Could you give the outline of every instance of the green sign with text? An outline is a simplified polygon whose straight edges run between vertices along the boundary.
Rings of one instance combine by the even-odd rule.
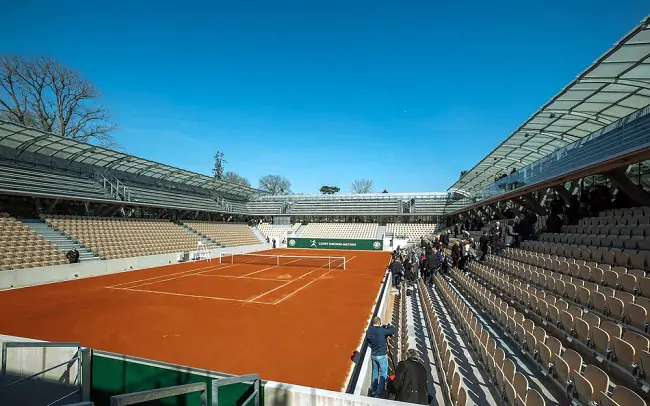
[[[312,238],[289,238],[287,242],[288,248],[326,249],[341,249],[358,250],[383,251],[383,241],[375,239],[334,239]]]

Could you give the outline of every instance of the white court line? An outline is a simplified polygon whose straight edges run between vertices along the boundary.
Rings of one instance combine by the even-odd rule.
[[[319,279],[325,276],[333,271],[333,269],[330,269],[329,271],[317,278],[311,281],[297,289],[293,292],[279,300],[273,303],[273,305],[277,305],[278,304],[297,293],[301,290],[305,288],[313,283]]]
[[[192,298],[208,299],[222,301],[229,301],[245,303],[251,303],[267,305],[273,305],[273,303],[263,302],[252,302],[248,300],[216,297],[196,295],[157,291],[136,289],[126,288],[116,288],[108,287],[108,289],[136,292],[160,294],[167,295]]]
[[[286,280],[269,278],[249,277],[244,278],[247,279],[255,280],[270,281],[283,283],[286,283],[293,280],[294,279]],[[210,277],[216,277],[221,278],[236,279],[240,278],[239,276],[231,275],[215,275],[204,274],[200,274],[195,276]]]
[[[319,279],[334,271],[334,269],[330,269],[329,271],[315,279],[300,287],[288,295],[279,300],[272,304],[276,305],[280,303],[286,299],[292,296],[301,290],[310,285]],[[357,257],[355,255],[348,260],[346,260],[346,264],[353,259]],[[283,285],[273,290],[276,290],[287,285]],[[303,277],[311,273],[315,271],[316,270],[312,271],[307,274],[303,275]],[[251,300],[254,300],[260,298],[258,297],[255,298]],[[295,280],[301,279],[302,277],[300,277]],[[322,268],[322,267],[315,269],[317,270]],[[266,293],[262,295],[262,296],[266,295]],[[271,293],[272,291],[271,292],[267,292],[267,293]]]
[[[199,271],[203,269],[214,268],[218,268],[218,265],[210,265],[212,266],[203,267],[194,269],[167,274],[155,276],[147,278],[116,284],[108,287],[116,287],[130,284],[135,283],[139,283],[144,281],[162,278],[171,276],[176,275],[185,274],[187,273]]]
[[[304,278],[305,277],[310,274],[323,268],[321,267],[317,268],[316,268],[293,280],[285,283],[284,284],[266,292],[258,296],[250,300],[254,301],[264,296],[292,283]]]
[[[259,273],[265,271],[278,267],[282,266],[284,265],[276,265],[271,267],[256,271],[240,276],[238,276],[238,278],[242,278]],[[291,261],[287,263],[287,264],[295,262],[301,259],[296,259],[298,260]]]
[[[133,287],[133,288],[159,283],[167,281],[175,280],[187,277],[200,275],[200,274],[219,270],[236,266],[237,265],[230,265],[216,269],[209,269],[205,271],[186,274],[183,275],[170,278],[157,280],[152,282],[148,282],[143,284],[135,283],[137,284],[127,287],[129,288]]]

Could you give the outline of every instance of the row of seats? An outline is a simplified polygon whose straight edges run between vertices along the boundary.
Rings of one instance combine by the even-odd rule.
[[[251,201],[246,204],[249,212],[255,215],[266,215],[281,214],[286,203],[282,201]]]
[[[614,209],[602,211],[600,212],[598,217],[622,218],[625,217],[633,217],[650,216],[650,207],[646,206],[642,206],[640,207],[629,208],[621,209]]]
[[[388,223],[386,226],[386,233],[390,235],[398,236],[405,236],[410,241],[418,241],[422,238],[436,233],[438,225],[434,223]]]
[[[567,345],[582,339],[575,333],[577,325],[568,324],[571,319],[565,317],[566,325],[545,315],[538,309],[526,308],[524,312],[519,312],[507,303],[520,303],[509,293],[518,287],[501,278],[499,272],[479,263],[472,263],[470,267],[478,277],[488,278],[486,284],[494,286],[494,291],[490,290],[480,282],[459,271],[453,271],[452,276],[474,300],[488,313],[493,317],[509,337],[519,344],[526,355],[537,363],[542,371],[556,383],[558,387],[564,390],[571,401],[583,405],[591,404],[629,406],[645,406],[646,402],[636,393],[622,385],[614,385],[609,376],[601,367],[593,364],[586,365],[581,354],[570,347],[566,347],[558,337],[550,333],[550,326],[557,326],[565,333],[559,336]],[[596,351],[600,351],[604,340],[609,337],[609,333],[620,334],[615,325],[604,321],[601,323],[599,318],[574,307],[562,311],[572,317],[572,321],[579,320],[590,329],[594,335],[585,337],[585,354],[590,355],[589,339],[594,344]],[[629,344],[621,338],[614,338],[612,342],[607,343],[607,349],[611,349],[610,355],[603,354],[602,362],[611,359],[620,364],[631,362],[624,367],[630,370],[634,356]],[[486,349],[487,365],[495,370],[498,382],[500,372],[497,368],[499,350],[491,347]],[[495,292],[504,292],[504,300],[498,297]],[[636,334],[633,338],[648,339]],[[537,325],[533,318],[543,321]],[[632,333],[626,333],[630,338]]]
[[[393,199],[367,199],[351,200],[347,199],[333,200],[326,200],[294,201],[288,207],[287,214],[306,214],[359,215],[382,214],[399,214],[400,201]]]
[[[178,190],[148,187],[142,185],[126,182],[125,184],[130,192],[132,201],[167,206],[210,211],[218,211],[222,209],[216,202],[209,197]]]
[[[200,237],[190,231],[167,220],[151,219],[111,218],[72,216],[49,216],[45,218],[45,222],[56,230],[72,238],[104,259],[112,259],[180,252],[186,252],[196,250]]]
[[[434,308],[432,299],[427,292],[426,286],[422,280],[418,280],[419,285],[418,289],[420,301],[422,303],[425,317],[428,325],[431,328],[432,334],[435,339],[436,351],[434,351],[435,362],[444,375],[444,380],[441,379],[440,384],[446,386],[446,391],[449,395],[449,400],[453,405],[460,406],[465,406],[467,403],[467,392],[463,384],[463,378],[461,370],[458,367],[444,330],[439,322],[439,317]]]
[[[307,238],[328,238],[351,239],[373,239],[377,237],[378,223],[310,223],[302,228],[300,235],[300,237]]]
[[[261,242],[248,225],[239,223],[222,223],[199,221],[186,221],[185,224],[195,230],[222,245],[228,247],[234,246],[253,245],[260,244]]]
[[[39,267],[63,264],[68,262],[65,257],[65,253],[59,251],[57,246],[34,232],[21,222],[11,217],[6,213],[0,213],[0,270],[6,270]]]
[[[81,199],[87,198],[116,200],[105,192],[104,188],[93,179],[85,176],[70,172],[50,170],[41,170],[29,167],[18,166],[14,164],[10,164],[0,163],[0,189],[6,189],[24,194],[37,193],[48,195],[54,195],[74,197]]]
[[[277,225],[261,222],[263,223],[258,224],[257,227],[261,234],[265,237],[269,238],[276,237],[280,237],[286,234],[290,235],[296,232],[300,228],[301,224],[297,223],[289,225]]]
[[[496,338],[491,336],[489,328],[483,326],[472,312],[470,308],[452,288],[448,282],[438,274],[434,279],[435,285],[442,294],[443,299],[451,310],[451,313],[464,335],[469,338],[468,341],[480,360],[480,364],[484,366],[497,390],[502,396],[502,402],[512,405],[542,406],[546,404],[543,396],[536,390],[530,387],[528,379],[521,370],[518,371],[512,359],[508,358],[504,349],[498,346]]]
[[[527,250],[537,252],[563,257],[583,260],[589,262],[593,262],[607,264],[611,266],[617,266],[628,267],[645,270],[648,264],[648,258],[650,258],[650,251],[639,251],[631,250],[622,252],[613,248],[590,246],[577,246],[576,244],[560,243],[552,243],[540,241],[526,241],[521,244],[521,247]]]

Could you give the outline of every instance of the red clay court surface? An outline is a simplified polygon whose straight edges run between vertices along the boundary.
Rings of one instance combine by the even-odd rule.
[[[390,253],[381,252],[282,249],[263,252],[267,254],[317,256],[345,256],[348,262],[346,270],[312,266],[283,266],[219,263],[219,259],[161,267],[0,292],[0,333],[52,341],[78,342],[92,348],[234,374],[258,373],[265,379],[339,391],[345,383],[351,364],[350,356],[357,348],[376,300]]]

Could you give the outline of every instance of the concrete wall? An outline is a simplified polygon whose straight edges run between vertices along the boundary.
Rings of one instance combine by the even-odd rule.
[[[408,405],[412,403],[399,402],[388,400],[367,397],[350,394],[294,385],[268,381],[264,386],[264,404],[268,406],[329,406],[333,405],[344,406],[385,406]]]
[[[0,387],[45,370],[61,363],[67,363],[41,375],[36,379],[30,379],[5,389],[0,389],[0,405],[44,405],[69,394],[80,387],[81,372],[78,367],[79,363],[71,360],[77,355],[77,347],[73,346],[63,347],[40,347],[18,348],[10,347],[6,349],[6,367],[5,374],[0,376]],[[47,343],[42,341],[4,335],[0,335],[0,344],[6,342],[33,343]],[[81,401],[84,394],[89,396],[89,392],[81,392],[68,398],[68,403]]]
[[[98,261],[24,269],[4,271],[0,272],[0,290],[23,287],[70,280],[111,274],[121,272],[154,267],[167,265],[176,263],[180,253],[158,255]],[[218,260],[220,252],[228,252],[245,253],[269,249],[269,244],[258,244],[245,246],[221,248],[210,250],[212,257]]]

